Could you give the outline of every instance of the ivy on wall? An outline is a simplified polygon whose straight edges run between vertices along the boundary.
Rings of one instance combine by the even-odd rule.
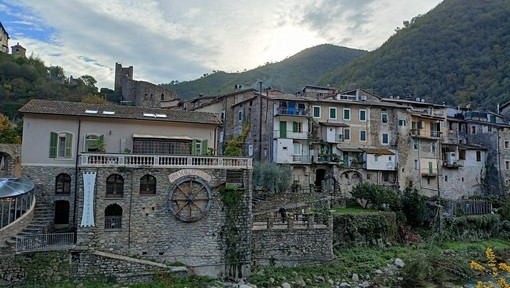
[[[363,245],[370,245],[378,243],[378,241],[391,242],[396,240],[398,235],[396,220],[396,214],[393,212],[373,212],[369,213],[350,213],[339,215],[334,215],[334,233],[334,246]]]
[[[242,262],[243,264],[242,241],[243,227],[239,227],[242,222],[243,224],[244,213],[245,209],[243,201],[243,191],[239,190],[236,185],[227,185],[219,189],[220,194],[220,198],[224,206],[225,224],[223,228],[222,234],[226,245],[225,254],[226,263],[225,264],[228,275],[235,278],[242,277]]]

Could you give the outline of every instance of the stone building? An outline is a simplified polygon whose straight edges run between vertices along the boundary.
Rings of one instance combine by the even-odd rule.
[[[0,23],[0,52],[7,54],[9,53],[9,48],[8,44],[9,36],[8,32],[7,32],[1,22]]]
[[[133,80],[133,66],[123,67],[120,63],[116,63],[115,68],[115,76],[114,91],[117,93],[122,95],[120,102],[125,105],[149,108],[172,108],[177,105],[178,101],[176,92],[154,84],[144,81]]]
[[[26,56],[26,49],[18,43],[17,44],[11,47],[11,49],[13,57],[21,57],[25,58]]]
[[[94,250],[149,259],[165,263],[182,262],[197,274],[216,276],[224,275],[235,270],[238,275],[248,275],[250,268],[251,214],[251,159],[239,157],[216,157],[209,152],[218,150],[216,146],[220,121],[213,113],[166,110],[114,105],[105,105],[37,100],[32,100],[19,110],[24,116],[24,131],[22,149],[22,173],[37,185],[36,199],[52,209],[54,214],[53,231],[76,230],[76,245]],[[235,220],[239,241],[235,244],[238,263],[230,263],[229,256],[233,244],[227,239],[231,233],[226,215],[228,208],[222,200],[222,188],[233,184],[241,194],[239,215]]]

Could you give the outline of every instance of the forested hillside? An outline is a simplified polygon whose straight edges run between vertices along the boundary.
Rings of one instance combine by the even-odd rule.
[[[175,83],[163,84],[162,85],[177,92],[181,99],[187,99],[195,97],[200,94],[207,95],[218,95],[232,91],[235,85],[242,85],[246,88],[259,88],[259,81],[263,81],[263,87],[269,86],[290,93],[295,93],[308,84],[314,84],[323,75],[330,72],[339,67],[366,53],[365,51],[325,44],[306,49],[280,62],[268,64],[249,71],[237,73],[228,73],[221,71],[216,71],[211,74],[205,74],[202,78],[195,80]]]
[[[23,57],[13,58],[11,55],[0,53],[0,113],[7,115],[12,121],[20,108],[31,99],[45,99],[60,100],[79,101],[84,97],[97,93],[96,81],[91,75],[84,75],[78,78],[69,80],[66,76],[63,68],[58,66],[47,67],[41,59],[31,56],[27,58]]]
[[[366,54],[347,65],[339,67],[336,71],[324,77],[318,84],[328,84],[341,88],[352,88],[353,82],[358,87],[366,88],[383,97],[395,96],[406,97],[413,99],[417,97],[424,98],[428,101],[458,105],[469,105],[474,108],[496,109],[496,104],[510,101],[510,28],[510,2],[506,0],[446,0],[425,15],[413,19],[375,51]]]

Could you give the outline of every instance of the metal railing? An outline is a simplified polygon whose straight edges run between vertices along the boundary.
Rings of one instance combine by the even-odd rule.
[[[147,166],[152,167],[158,167],[162,168],[166,167],[179,168],[187,168],[191,167],[198,168],[216,168],[241,169],[252,168],[252,158],[232,157],[193,156],[183,155],[179,156],[171,155],[147,155],[125,154],[102,154],[88,153],[86,154],[81,154],[79,163],[81,167],[114,167],[118,166],[131,167],[143,167]]]
[[[69,248],[74,247],[74,233],[52,233],[48,234],[38,234],[23,236],[16,236],[16,253],[24,252],[37,251],[52,250],[62,248]]]
[[[492,202],[488,201],[480,200],[452,200],[447,202],[444,206],[444,211],[447,215],[452,216],[477,215],[490,214],[493,212]]]

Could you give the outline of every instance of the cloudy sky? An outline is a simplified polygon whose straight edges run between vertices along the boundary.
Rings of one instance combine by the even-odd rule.
[[[177,80],[182,81],[195,79],[214,70],[234,72],[252,69],[265,63],[280,61],[306,48],[325,43],[365,50],[374,50],[383,44],[403,22],[433,9],[442,0],[213,0],[54,0],[0,0],[0,20],[10,36],[9,45],[14,45],[18,42],[27,49],[27,54],[39,56],[48,66],[58,65],[64,68],[66,76],[92,75],[98,82],[97,87],[113,88],[114,65],[118,62],[125,66],[134,66],[134,78],[158,84]]]

